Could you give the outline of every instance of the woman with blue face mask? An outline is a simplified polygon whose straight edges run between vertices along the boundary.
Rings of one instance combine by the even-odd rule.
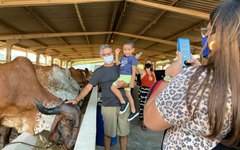
[[[144,119],[146,126],[154,130],[160,131],[167,130],[163,143],[163,149],[199,149],[208,150],[212,149],[217,150],[222,149],[231,150],[240,144],[240,80],[239,76],[240,72],[240,0],[227,0],[213,11],[210,16],[209,28],[207,34],[207,39],[204,45],[208,46],[211,52],[208,56],[206,65],[199,65],[198,61],[193,60],[187,61],[194,65],[183,69],[181,65],[182,54],[179,54],[178,60],[170,65],[165,72],[166,76],[172,77],[172,80],[164,81],[159,87],[159,93],[157,97],[150,97],[145,107],[144,114]]]

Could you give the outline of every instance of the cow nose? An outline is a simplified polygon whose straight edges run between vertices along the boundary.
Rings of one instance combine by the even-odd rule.
[[[69,149],[73,147],[75,143],[75,141],[71,139],[71,141],[70,139],[66,147]]]

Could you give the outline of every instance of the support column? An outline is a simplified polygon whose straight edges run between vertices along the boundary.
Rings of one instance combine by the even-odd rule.
[[[156,62],[158,61],[155,60],[153,61],[154,65],[154,69],[155,71],[157,67],[157,63]]]
[[[40,53],[38,51],[36,54],[36,65],[39,65],[40,63]]]
[[[68,69],[68,65],[69,61],[68,59],[66,62],[66,69]]]
[[[11,50],[13,45],[20,42],[20,40],[18,39],[14,40],[6,40],[6,62],[10,62],[11,60]]]
[[[74,62],[72,61],[70,61],[70,66],[71,68]]]
[[[60,66],[62,69],[62,60],[60,60]]]
[[[47,66],[47,56],[43,56],[45,57],[45,66]]]
[[[55,57],[51,56],[51,64],[50,65],[52,66],[54,62],[54,58]]]

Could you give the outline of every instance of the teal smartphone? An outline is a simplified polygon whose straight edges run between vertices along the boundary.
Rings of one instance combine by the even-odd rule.
[[[190,45],[190,40],[187,38],[178,38],[177,41],[177,48],[178,52],[181,52],[182,56],[182,63],[181,63],[183,67],[190,65],[191,64],[187,63],[187,59],[188,60],[192,59],[192,57]]]

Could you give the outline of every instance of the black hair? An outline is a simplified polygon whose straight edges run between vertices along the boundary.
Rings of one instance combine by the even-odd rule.
[[[134,47],[134,42],[130,40],[126,40],[123,44],[124,45],[131,45],[133,49]]]

